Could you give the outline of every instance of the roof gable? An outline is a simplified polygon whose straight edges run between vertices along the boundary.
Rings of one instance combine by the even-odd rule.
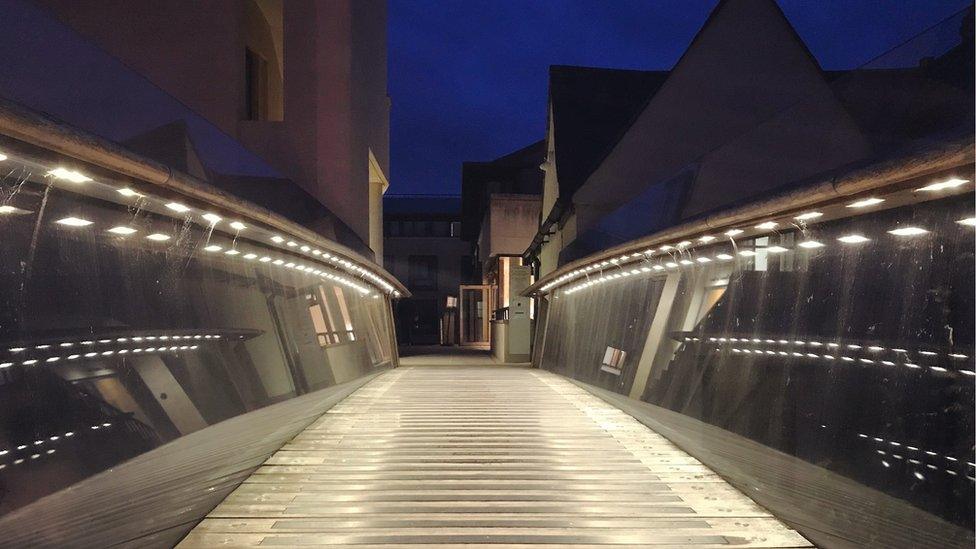
[[[641,71],[555,65],[550,67],[549,86],[556,168],[559,175],[560,196],[570,197],[592,172],[645,106],[649,98],[663,83],[668,76],[668,71]]]
[[[612,208],[632,198],[648,185],[670,177],[703,155],[761,124],[767,119],[799,102],[836,103],[817,63],[773,0],[738,0],[720,2],[666,80],[615,147],[574,196],[574,202]]]

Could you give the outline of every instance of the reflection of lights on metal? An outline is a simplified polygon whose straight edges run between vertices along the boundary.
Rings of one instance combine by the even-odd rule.
[[[240,252],[238,250],[232,249],[230,249],[225,252],[226,255],[232,255],[230,256],[238,255]]]
[[[273,264],[277,265],[281,265],[284,264],[284,261],[280,259],[278,259],[273,261]]]
[[[68,217],[56,221],[57,224],[74,227],[82,227],[90,225],[94,222],[76,217]]]
[[[238,231],[239,231],[243,230],[247,228],[246,225],[238,221],[233,221],[235,222],[230,223],[230,227]]]
[[[222,218],[216,214],[207,212],[209,213],[202,214],[202,218],[208,221],[213,225],[215,225],[220,222]]]
[[[6,215],[18,213],[29,213],[29,210],[19,208],[9,205],[2,205],[0,208],[0,215]]]
[[[297,247],[298,245],[296,242],[292,241],[288,241],[286,245],[289,247]]]
[[[707,263],[711,261],[712,260],[706,257],[700,257],[696,260],[700,263]]]
[[[4,154],[0,153],[0,161],[4,161],[8,159],[8,156]]]
[[[685,265],[692,265],[693,263],[693,262],[687,259],[681,259],[679,262],[680,264]]]
[[[154,233],[147,236],[145,238],[155,241],[166,241],[170,239],[169,235],[158,233]]]
[[[731,255],[724,253],[720,253],[722,254],[717,254],[716,258],[720,260],[721,260],[725,261],[734,259],[735,258]]]
[[[122,188],[117,190],[118,193],[122,195],[127,197],[142,196],[141,194],[135,191],[130,188],[126,187],[127,188]]]
[[[272,260],[271,258],[267,256],[262,256],[259,261],[263,263],[269,262]]]
[[[116,226],[106,231],[114,234],[123,235],[128,235],[137,232],[137,230],[130,227],[122,226]]]
[[[190,209],[189,207],[183,204],[176,202],[171,202],[166,204],[166,207],[171,210],[179,213],[183,213],[189,211]]]
[[[279,244],[285,241],[286,240],[282,237],[277,235],[275,235],[271,237],[272,241]]]
[[[968,217],[970,218],[965,218],[957,221],[957,223],[964,225],[971,226],[976,226],[976,217]]]
[[[794,219],[802,221],[811,219],[815,219],[823,216],[823,212],[813,211],[809,212],[795,216]]]
[[[845,207],[852,208],[862,208],[867,207],[878,204],[886,200],[874,197],[868,198],[856,201],[849,204]]]
[[[215,252],[219,251],[223,248],[222,247],[218,245],[211,245],[204,247],[204,250],[208,252]]]
[[[664,265],[668,268],[677,268],[678,266],[678,264],[673,262],[668,262]]]
[[[756,255],[756,252],[749,250],[742,250],[737,253],[741,256],[747,257],[751,257]]]
[[[756,226],[755,228],[763,230],[770,230],[774,228],[778,225],[778,223],[774,221],[767,221]]]
[[[951,178],[945,181],[933,183],[915,190],[922,191],[933,192],[958,187],[970,181],[968,180],[956,178]]]
[[[659,251],[665,252],[670,250],[674,248],[673,246],[669,245],[662,245],[659,249]]]
[[[857,234],[853,234],[840,237],[837,240],[843,243],[848,244],[854,244],[866,242],[870,240],[862,235]]]
[[[735,236],[744,232],[743,230],[739,229],[732,229],[730,230],[725,232],[724,234],[731,237]]]
[[[789,251],[787,248],[779,246],[772,246],[767,248],[767,251],[771,253],[777,254],[782,253]]]
[[[703,243],[711,242],[711,241],[715,240],[716,237],[710,235],[701,236],[698,240]]]
[[[652,267],[655,271],[659,271],[664,270],[664,267],[660,265],[655,265]]]
[[[929,231],[919,227],[905,227],[888,231],[888,233],[898,236],[914,236],[918,235],[927,234]]]
[[[825,246],[821,242],[810,240],[808,240],[798,243],[798,246],[808,249],[812,249],[819,248]]]
[[[257,258],[258,257],[256,254],[252,253],[248,253],[243,256],[244,259],[252,260]]]
[[[84,183],[92,180],[92,179],[79,172],[60,167],[48,172],[47,175],[55,178],[77,183]]]

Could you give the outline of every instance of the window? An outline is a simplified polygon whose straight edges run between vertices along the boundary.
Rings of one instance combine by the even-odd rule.
[[[245,48],[245,96],[246,120],[268,120],[268,96],[267,92],[268,82],[268,68],[267,61],[259,54],[249,48]]]
[[[243,105],[240,106],[242,119],[257,121],[280,121],[284,120],[283,41],[283,21],[282,2],[278,0],[243,0],[237,3],[242,10],[244,56],[243,78]]]
[[[437,257],[429,255],[411,255],[408,259],[408,283],[413,290],[437,290]]]

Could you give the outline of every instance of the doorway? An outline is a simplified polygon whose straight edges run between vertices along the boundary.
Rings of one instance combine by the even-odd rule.
[[[489,314],[491,303],[491,285],[460,285],[460,346],[490,348],[490,321]]]

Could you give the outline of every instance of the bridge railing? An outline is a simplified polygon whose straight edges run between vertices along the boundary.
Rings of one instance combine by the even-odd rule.
[[[915,547],[971,546],[973,542],[974,461],[974,331],[974,250],[971,13],[964,12],[858,69],[827,77],[846,108],[861,115],[855,126],[871,129],[869,155],[796,179],[776,180],[793,159],[810,160],[800,146],[813,130],[803,126],[784,132],[806,106],[801,103],[695,160],[689,170],[700,182],[704,173],[733,193],[735,176],[750,172],[779,183],[775,191],[668,224],[669,192],[641,194],[598,225],[605,245],[541,278],[526,292],[539,300],[533,363],[580,381],[639,416],[822,546],[864,545]],[[871,101],[905,100],[938,113],[939,119],[886,120],[892,104],[867,109]],[[782,156],[755,144],[796,137],[796,156]],[[881,81],[902,83],[883,97],[866,96]],[[969,53],[969,72],[956,70],[967,65],[952,57]]]

